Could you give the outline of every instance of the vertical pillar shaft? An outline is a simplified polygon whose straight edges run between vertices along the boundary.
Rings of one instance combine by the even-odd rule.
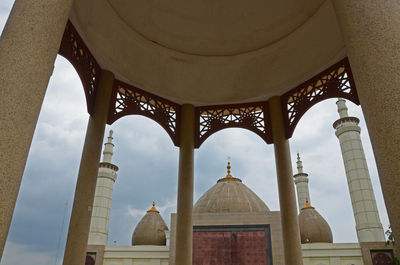
[[[0,115],[1,119],[0,142],[0,189],[0,261],[2,255],[17,197],[28,153],[48,82],[53,70],[53,66],[60,44],[73,0],[44,0],[40,1],[16,0],[0,38]]]
[[[194,175],[194,139],[195,127],[194,106],[190,105],[182,105],[182,115],[181,119],[180,138],[179,168],[178,187],[177,217],[176,238],[176,260],[175,265],[192,265],[192,244],[193,228],[192,221],[193,199]]]
[[[103,139],[109,104],[114,77],[112,73],[107,71],[102,71],[93,114],[89,119],[81,160],[76,187],[72,212],[69,227],[67,242],[64,257],[63,265],[85,264],[86,247],[87,247],[91,217],[98,171]]]
[[[400,171],[400,118],[400,110],[399,106],[400,98],[399,90],[400,86],[400,3],[396,0],[377,1],[373,0],[333,0],[337,18],[342,31],[348,55],[369,133],[376,160],[384,198],[391,226],[395,237],[400,239],[400,185],[400,179],[398,175]],[[397,253],[400,253],[400,244],[395,244]]]
[[[279,196],[281,217],[283,238],[285,262],[286,265],[303,265],[300,236],[297,212],[296,200],[293,180],[292,179],[293,174],[292,170],[289,143],[285,136],[283,119],[282,115],[280,97],[272,97],[269,101],[270,114],[272,126],[272,131],[274,143],[275,159],[277,172]]]

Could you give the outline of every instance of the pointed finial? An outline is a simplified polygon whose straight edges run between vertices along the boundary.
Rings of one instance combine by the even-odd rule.
[[[227,181],[237,181],[241,182],[241,180],[232,176],[231,173],[231,167],[230,162],[228,162],[227,167],[227,175],[223,178],[220,179],[216,182]]]
[[[110,130],[109,133],[108,139],[107,143],[110,144],[112,144],[113,136],[112,138],[113,134],[113,130]]]
[[[154,212],[159,213],[159,212],[155,206],[155,201],[153,201],[152,206],[147,212],[149,213],[150,212]]]
[[[309,202],[308,198],[307,197],[305,205],[302,209],[302,210],[305,209],[311,208],[314,209],[314,206],[313,208]]]
[[[299,153],[297,153],[297,163],[296,161],[297,165],[298,173],[303,173],[303,168],[302,161],[301,161]]]

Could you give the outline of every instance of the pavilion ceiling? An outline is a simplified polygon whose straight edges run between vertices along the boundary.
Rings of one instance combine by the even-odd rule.
[[[73,24],[102,69],[112,70],[118,80],[179,104],[190,103],[199,106],[245,103],[266,100],[272,96],[283,94],[346,56],[342,38],[330,0],[296,0],[268,1],[256,0],[246,1],[234,0],[192,1],[174,0],[170,1],[106,0],[74,1],[73,10],[70,17]]]

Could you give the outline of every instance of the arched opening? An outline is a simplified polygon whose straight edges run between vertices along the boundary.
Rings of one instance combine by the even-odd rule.
[[[328,99],[317,104],[307,111],[298,124],[290,141],[291,147],[291,154],[294,173],[297,173],[296,164],[296,153],[299,152],[303,162],[304,172],[309,174],[309,187],[311,200],[312,204],[331,226],[334,242],[358,242],[350,196],[339,141],[335,135],[335,129],[331,126],[339,117],[336,104],[337,99]],[[360,107],[349,101],[346,101],[350,116],[358,117],[360,119],[361,137],[377,204],[381,220],[384,230],[388,227],[388,220],[380,185],[374,157],[362,111]]]
[[[279,204],[273,146],[265,144],[265,141],[256,134],[248,130],[240,128],[228,128],[217,132],[210,136],[195,153],[195,185],[194,204],[200,196],[214,185],[218,179],[225,177],[227,173],[226,168],[228,158],[231,162],[231,172],[232,176],[242,179],[243,183],[255,192],[267,205],[272,210],[279,210]]]
[[[21,264],[25,263],[46,264],[62,261],[68,225],[82,149],[85,135],[88,117],[84,92],[79,77],[70,63],[59,55],[55,62],[55,68],[47,89],[33,138],[22,181],[21,186],[2,261],[6,264]],[[18,255],[11,254],[18,250]]]
[[[106,129],[108,131],[111,127],[114,131],[114,150],[113,163],[119,166],[118,177],[114,185],[114,190],[110,216],[108,243],[110,245],[131,245],[131,239],[133,231],[140,220],[150,208],[153,200],[156,206],[167,225],[170,229],[170,213],[176,211],[177,188],[179,149],[175,147],[168,133],[156,122],[149,118],[138,115],[129,115],[118,120]]]

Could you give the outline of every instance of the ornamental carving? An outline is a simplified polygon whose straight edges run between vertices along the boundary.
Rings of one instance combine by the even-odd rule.
[[[306,111],[316,104],[328,98],[344,98],[349,100],[358,105],[360,104],[349,62],[347,58],[345,58],[317,75],[281,96],[282,109],[285,123],[285,133],[287,139],[291,138],[295,128],[299,121]]]
[[[92,115],[93,111],[96,94],[101,72],[101,68],[87,47],[70,21],[68,21],[66,26],[59,51],[59,54],[66,58],[73,66],[78,74],[81,80],[85,93],[87,104],[88,113]]]
[[[255,103],[229,105],[211,106],[201,107],[197,107],[195,116],[196,122],[195,147],[199,148],[202,143],[210,136],[214,133],[225,128],[237,127],[247,129],[257,134],[268,143],[272,143],[272,136],[267,102],[257,102]]]
[[[107,123],[111,124],[120,118],[127,115],[143,115],[155,121],[163,127],[167,132],[176,146],[179,146],[179,131],[180,109],[180,105],[167,100],[120,81],[115,79],[113,89]]]

